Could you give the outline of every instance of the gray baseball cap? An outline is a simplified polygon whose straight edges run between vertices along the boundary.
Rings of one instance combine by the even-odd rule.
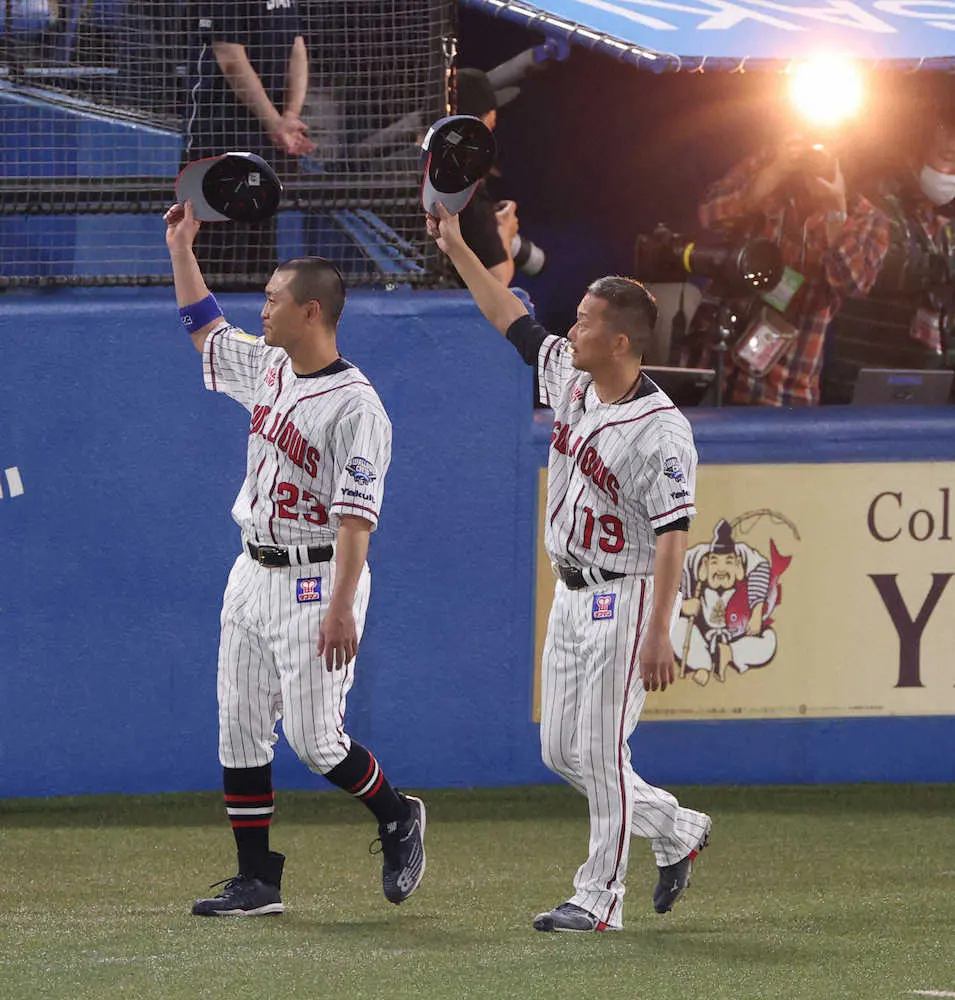
[[[422,188],[422,203],[426,212],[436,215],[436,203],[440,201],[451,215],[456,214],[466,207],[476,187],[492,167],[496,153],[496,144],[490,129],[477,117],[466,115],[456,115],[440,119],[431,126],[421,145],[424,162],[424,174]]]
[[[277,210],[282,193],[282,185],[273,168],[261,157],[249,152],[230,152],[190,163],[179,173],[175,188],[177,201],[182,204],[191,199],[195,216],[199,221],[224,221],[257,222],[271,217]]]

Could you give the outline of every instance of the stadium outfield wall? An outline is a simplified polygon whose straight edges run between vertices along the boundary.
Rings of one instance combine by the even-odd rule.
[[[199,359],[177,322],[171,290],[114,289],[8,293],[0,298],[0,719],[0,797],[217,789],[215,661],[220,598],[240,540],[228,512],[242,476],[247,418],[240,406],[203,389]],[[372,546],[373,598],[347,720],[353,735],[373,746],[396,783],[408,787],[512,785],[552,780],[540,762],[533,712],[537,474],[546,457],[549,428],[532,420],[532,373],[485,323],[464,293],[352,293],[343,324],[341,349],[372,378],[392,416],[396,436],[382,524]],[[949,714],[644,721],[632,741],[634,765],[650,780],[662,784],[952,780],[955,719]],[[798,433],[785,414],[700,413],[694,416],[703,463],[865,462],[881,458],[936,463],[954,459],[955,419],[945,414],[865,415],[802,414]],[[278,785],[315,788],[316,782],[282,745],[277,758]],[[223,304],[234,321],[257,330],[258,296],[224,295]],[[932,628],[952,629],[954,592],[942,595]],[[923,676],[946,668],[922,661]],[[936,557],[952,550],[942,539]]]

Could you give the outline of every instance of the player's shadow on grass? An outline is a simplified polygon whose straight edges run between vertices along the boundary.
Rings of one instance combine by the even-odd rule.
[[[642,953],[656,961],[667,961],[670,957],[676,963],[695,956],[704,961],[719,953],[721,963],[729,963],[733,966],[776,966],[815,967],[826,961],[828,956],[836,954],[836,949],[828,948],[816,937],[804,944],[793,940],[781,944],[778,935],[767,930],[765,944],[751,929],[743,931],[691,922],[685,922],[662,929],[651,926],[634,926],[625,935],[638,946]]]

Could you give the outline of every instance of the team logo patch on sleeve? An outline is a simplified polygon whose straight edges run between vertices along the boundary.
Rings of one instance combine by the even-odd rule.
[[[309,603],[321,601],[321,578],[298,578],[296,588],[297,603]]]
[[[664,475],[676,482],[682,482],[684,479],[684,474],[678,458],[674,456],[666,459],[663,467]]]
[[[373,464],[368,460],[362,457],[355,457],[346,464],[345,468],[352,478],[358,482],[366,485],[374,481],[377,477],[377,473]]]
[[[592,616],[592,620],[608,620],[614,618],[616,593],[607,593],[605,594],[597,594],[593,596]]]

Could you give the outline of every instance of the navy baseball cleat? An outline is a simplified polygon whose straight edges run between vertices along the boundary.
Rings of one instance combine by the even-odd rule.
[[[284,908],[278,887],[254,877],[245,876],[240,874],[226,881],[222,892],[214,898],[201,899],[195,902],[192,909],[193,915],[208,916],[256,916],[284,913]]]
[[[420,883],[426,867],[426,859],[423,844],[426,825],[426,811],[423,802],[418,798],[401,794],[401,798],[409,804],[411,812],[407,821],[379,826],[379,837],[372,845],[379,843],[383,859],[382,885],[385,897],[392,903],[399,904],[408,898],[416,889]]]
[[[712,822],[710,821],[697,847],[684,858],[674,864],[666,866],[658,866],[659,878],[653,896],[653,906],[655,911],[662,914],[670,911],[675,903],[681,899],[690,883],[692,864],[700,852],[708,845]]]
[[[606,925],[594,915],[573,903],[565,901],[550,911],[538,914],[534,919],[533,924],[535,930],[547,932],[562,932],[583,933],[607,930]]]
[[[258,916],[284,913],[284,907],[280,894],[280,889],[285,858],[282,854],[273,851],[264,856],[239,857],[239,874],[229,879],[216,883],[212,886],[225,885],[217,896],[196,901],[192,909],[193,915],[208,916]]]

